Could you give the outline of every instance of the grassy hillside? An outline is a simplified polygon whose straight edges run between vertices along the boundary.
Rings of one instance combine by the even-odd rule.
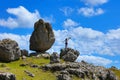
[[[38,66],[43,65],[49,63],[49,60],[47,59],[33,57],[29,57],[31,58],[28,58],[25,60],[20,59],[20,60],[9,63],[0,63],[0,72],[10,72],[16,75],[17,80],[24,80],[22,79],[29,80],[56,80],[55,74],[47,71],[47,72],[44,71],[40,69],[36,68],[31,68],[29,65],[35,64],[40,65]],[[27,70],[32,73],[35,74],[35,77],[31,77],[29,76],[23,71]],[[29,64],[27,65],[29,66],[20,66],[20,64]]]
[[[8,63],[1,63],[0,61],[0,72],[10,72],[16,75],[17,80],[56,80],[56,75],[58,74],[54,73],[53,73],[49,71],[43,71],[43,70],[38,68],[34,68],[30,67],[30,65],[35,64],[39,65],[40,66],[45,65],[43,64],[48,64],[50,62],[49,59],[40,58],[32,57],[28,57],[28,58],[24,60],[20,59],[20,60]],[[112,69],[111,70],[115,72],[116,76],[117,75],[119,79],[117,80],[120,80],[120,70]],[[28,76],[24,71],[26,70],[36,75],[34,76],[36,77],[32,77]],[[75,76],[73,76],[73,80],[83,80],[79,78],[78,78]],[[27,64],[27,66],[20,66],[20,64]]]

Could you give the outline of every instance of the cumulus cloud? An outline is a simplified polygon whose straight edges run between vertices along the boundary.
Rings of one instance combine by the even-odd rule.
[[[79,24],[71,19],[66,19],[68,20],[64,21],[63,26],[67,28],[78,26]]]
[[[64,8],[60,8],[60,12],[61,10],[63,12],[65,16],[69,16],[74,10],[73,8],[69,7],[62,7]]]
[[[86,4],[84,5],[95,6],[101,5],[108,2],[108,0],[80,0]]]
[[[9,33],[0,33],[0,40],[7,38],[14,40],[18,43],[21,49],[25,49],[29,50],[29,41],[30,35],[20,35]]]
[[[78,61],[82,61],[83,60],[90,63],[97,65],[101,65],[99,66],[103,65],[101,66],[106,66],[112,63],[112,60],[111,60],[104,58],[96,56],[94,56],[90,55],[92,56],[85,55],[81,55],[83,56],[79,56],[77,60]]]
[[[100,15],[104,13],[105,11],[101,8],[96,8],[96,6],[103,5],[103,4],[108,2],[108,0],[81,0],[83,3],[84,1],[84,4],[88,7],[83,7],[79,9],[78,8],[78,13],[81,14],[86,17],[90,17]]]
[[[90,28],[85,28],[81,26],[77,27],[71,29],[63,30],[58,30],[54,31],[56,39],[56,41],[53,47],[53,49],[57,50],[58,51],[62,48],[64,47],[64,41],[66,37],[71,37],[71,38],[68,43],[69,43],[68,46],[72,48],[76,49],[80,51],[80,53],[85,55],[85,54],[89,55],[94,54],[106,55],[113,56],[119,54],[120,54],[119,51],[120,53],[120,29],[110,30],[106,33],[101,32],[96,30],[94,30]]]
[[[40,14],[38,10],[36,10],[33,12],[28,11],[27,9],[22,6],[20,6],[16,8],[8,8],[7,11],[8,13],[15,16],[14,18],[12,17],[8,17],[8,19],[0,19],[0,26],[2,26],[10,28],[16,28],[20,27],[27,28],[32,28],[33,27],[35,22],[39,19],[41,18],[44,19],[44,20],[49,22],[50,21],[51,22],[53,18],[54,17],[47,18],[49,17],[45,17],[45,18],[40,16]]]
[[[78,13],[83,15],[87,17],[96,16],[96,15],[100,15],[104,13],[104,10],[100,8],[94,9],[95,8],[84,7],[79,9],[78,8]]]

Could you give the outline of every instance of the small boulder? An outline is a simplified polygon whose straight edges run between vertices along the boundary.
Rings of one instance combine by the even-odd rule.
[[[17,42],[13,40],[9,39],[2,39],[4,40],[0,41],[0,61],[8,62],[12,61],[17,60],[20,58],[21,52]]]
[[[60,58],[57,52],[53,52],[53,53],[50,57],[50,63],[59,63],[60,62]]]
[[[46,22],[45,22],[41,19],[37,21],[34,25],[34,30],[30,38],[30,50],[32,50],[38,52],[44,52],[50,48],[51,48],[51,47],[53,44],[55,40],[55,38],[54,33],[50,24]]]
[[[31,77],[35,77],[35,74],[32,73],[27,70],[24,70],[24,71],[27,75]]]
[[[3,72],[1,73],[0,71],[0,80],[16,80],[16,78],[14,74],[7,72]]]
[[[21,51],[21,56],[28,56],[28,51],[24,49],[22,50]]]
[[[65,49],[61,49],[60,55],[60,59],[61,58],[65,61],[74,62],[76,60],[80,53],[79,52],[79,51],[69,48],[63,48]]]

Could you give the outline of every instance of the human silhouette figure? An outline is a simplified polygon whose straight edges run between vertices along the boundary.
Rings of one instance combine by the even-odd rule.
[[[65,49],[67,49],[68,45],[68,40],[72,38],[69,37],[65,39]]]

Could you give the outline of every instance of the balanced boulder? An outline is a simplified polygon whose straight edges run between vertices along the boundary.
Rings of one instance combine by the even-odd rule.
[[[45,22],[41,19],[37,21],[34,25],[34,30],[30,38],[30,50],[36,51],[39,52],[44,52],[50,48],[51,48],[51,47],[53,44],[55,40],[54,33],[50,24],[46,22]]]
[[[17,42],[13,40],[9,39],[2,39],[4,40],[0,41],[0,61],[8,62],[16,60],[20,58],[21,52]]]

